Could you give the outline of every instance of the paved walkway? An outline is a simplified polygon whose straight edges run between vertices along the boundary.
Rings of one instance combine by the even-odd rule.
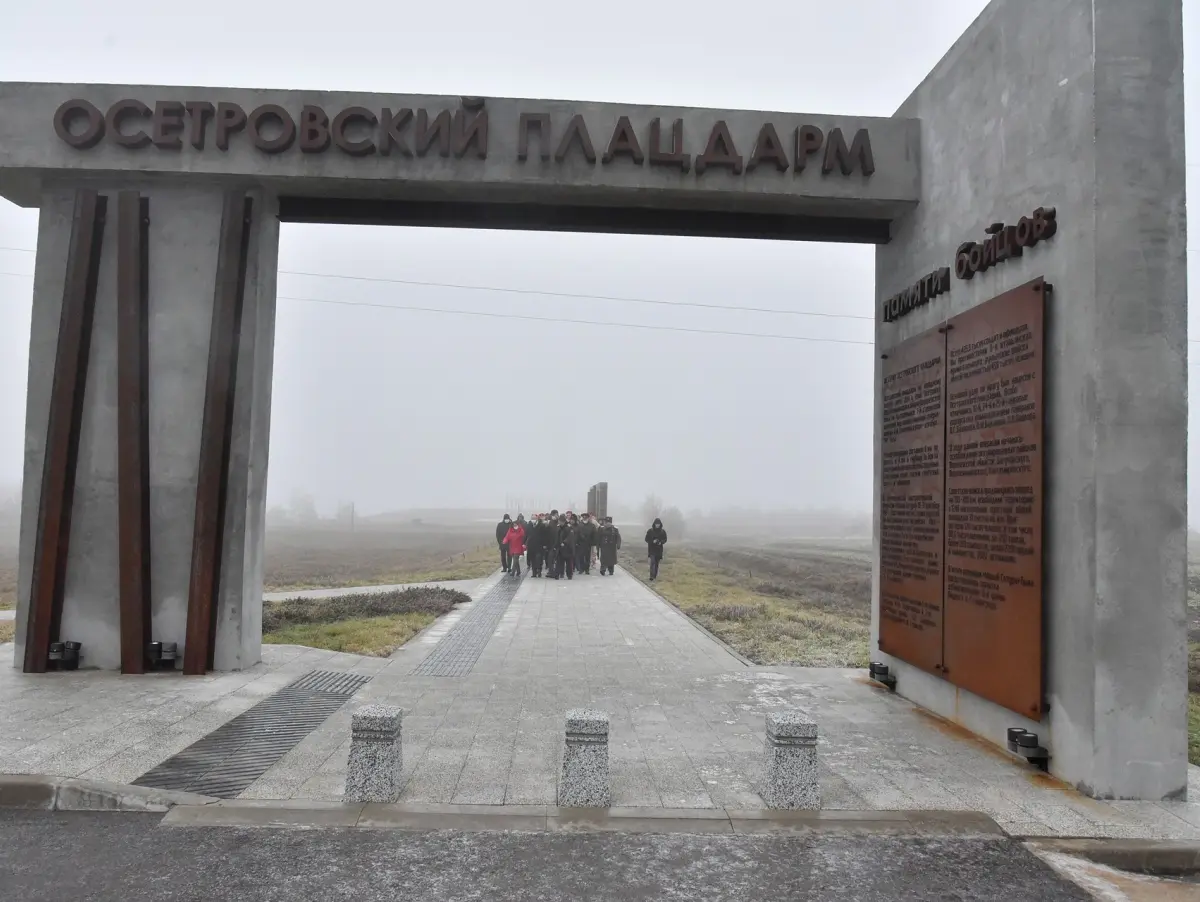
[[[587,704],[610,713],[613,805],[636,807],[756,809],[765,714],[772,709],[799,706],[819,721],[822,788],[825,808],[979,810],[1016,835],[1200,839],[1200,803],[1094,802],[1010,760],[1007,755],[869,685],[860,671],[747,666],[629,576],[619,571],[615,577],[590,576],[562,582],[525,579],[469,674],[461,677],[416,676],[412,672],[465,613],[456,611],[388,659],[373,659],[288,646],[265,646],[264,663],[246,672],[185,679],[169,674],[138,678],[85,672],[28,677],[11,668],[12,645],[0,647],[0,770],[128,782],[310,669],[347,670],[374,676],[355,697],[404,707],[404,801],[468,804],[553,804],[565,710]],[[350,704],[311,734],[243,793],[244,798],[338,799],[342,793],[349,743]],[[1193,768],[1192,798],[1200,800],[1200,769]],[[476,588],[477,599],[502,577],[498,575]]]

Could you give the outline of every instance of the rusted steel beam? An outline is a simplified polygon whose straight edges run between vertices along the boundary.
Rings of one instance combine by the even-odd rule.
[[[217,264],[216,282],[209,350],[207,384],[202,423],[183,672],[187,675],[201,675],[212,669],[215,649],[222,549],[239,346],[253,202],[242,192],[230,192],[225,196]]]
[[[144,674],[146,649],[151,637],[150,565],[151,561],[149,464],[148,333],[148,250],[149,202],[136,191],[121,191],[117,198],[117,263],[118,387],[117,410],[118,440],[118,478],[121,671],[127,674]]]
[[[92,190],[80,190],[75,195],[72,230],[67,260],[44,455],[29,610],[26,628],[23,669],[27,673],[46,672],[50,642],[58,640],[62,612],[81,427],[107,199]]]

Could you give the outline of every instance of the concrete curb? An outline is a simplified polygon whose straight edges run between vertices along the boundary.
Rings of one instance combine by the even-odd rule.
[[[1141,840],[1135,839],[1018,837],[1031,849],[1068,855],[1084,859],[1122,871],[1159,876],[1182,876],[1200,873],[1200,842],[1165,840]]]
[[[236,827],[303,828],[335,827],[372,830],[485,832],[584,833],[612,832],[668,834],[768,834],[809,835],[819,833],[925,836],[979,836],[1001,838],[1005,835],[992,819],[978,813],[957,811],[789,811],[643,808],[565,809],[552,806],[346,803],[297,800],[224,800],[203,806],[177,805],[163,818],[163,827]]]
[[[618,569],[622,569],[627,575],[671,608],[680,616],[687,620],[689,624],[701,632],[724,649],[729,654],[748,668],[770,666],[756,664],[742,655],[727,643],[690,616],[682,609],[668,598],[660,593],[645,581],[631,573],[623,566],[618,564]]]
[[[215,799],[202,795],[93,780],[36,775],[12,775],[0,774],[0,808],[31,810],[141,812],[164,813],[178,805],[203,806],[213,803]]]

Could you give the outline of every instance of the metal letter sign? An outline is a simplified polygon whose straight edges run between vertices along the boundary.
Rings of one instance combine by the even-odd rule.
[[[885,358],[882,384],[880,650],[1036,721],[1043,715],[1042,485],[1043,469],[1043,325],[1046,284],[1040,279],[998,297],[898,346]]]

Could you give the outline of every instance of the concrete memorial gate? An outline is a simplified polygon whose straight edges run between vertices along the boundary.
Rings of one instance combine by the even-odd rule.
[[[1186,313],[1181,0],[994,0],[892,119],[494,99],[134,86],[0,84],[0,195],[40,211],[29,378],[15,666],[43,672],[53,641],[82,641],[87,665],[140,673],[150,639],[180,642],[185,674],[249,667],[260,660],[262,560],[279,222],[334,222],[602,231],[865,242],[877,245],[876,510],[872,656],[889,665],[901,694],[1001,745],[1010,726],[1037,732],[1054,774],[1098,797],[1164,799],[1186,794]]]

